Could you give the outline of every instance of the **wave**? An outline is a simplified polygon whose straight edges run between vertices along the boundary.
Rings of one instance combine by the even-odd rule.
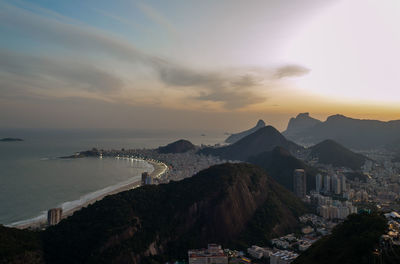
[[[137,175],[127,180],[105,188],[83,195],[79,199],[71,201],[64,202],[55,207],[61,207],[64,213],[69,211],[77,207],[82,206],[88,202],[102,196],[117,190],[127,185],[129,185],[138,181],[141,179],[141,175]],[[32,218],[11,223],[4,226],[12,227],[23,226],[27,225],[41,221],[45,221],[47,218],[47,211],[42,211],[39,215]],[[155,169],[153,165],[148,162],[144,160],[137,160],[144,162],[144,167],[148,169],[148,173],[152,173]]]

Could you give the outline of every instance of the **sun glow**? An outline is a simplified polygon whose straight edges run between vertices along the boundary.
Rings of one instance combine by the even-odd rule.
[[[303,65],[311,69],[311,73],[298,81],[298,86],[308,91],[325,96],[362,102],[372,102],[389,103],[400,102],[400,74],[398,64],[400,60],[400,18],[400,1],[392,0],[377,1],[369,0],[354,0],[350,1],[342,1],[327,10],[307,24],[289,44],[287,48],[286,59]]]

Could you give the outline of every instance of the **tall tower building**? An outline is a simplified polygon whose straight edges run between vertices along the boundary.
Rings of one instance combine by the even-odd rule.
[[[318,193],[322,191],[323,182],[322,175],[318,173],[316,176],[316,192]]]
[[[331,190],[331,177],[328,175],[327,174],[324,178],[324,191],[326,192],[330,192]]]
[[[340,194],[341,192],[341,182],[339,177],[335,174],[332,177],[332,192],[336,194]]]
[[[48,218],[47,216],[48,225],[50,226],[58,224],[61,220],[62,214],[62,208],[55,208],[48,210]]]
[[[141,185],[145,185],[146,183],[146,181],[149,175],[148,172],[143,172],[141,176]]]
[[[301,198],[305,198],[306,196],[306,174],[304,170],[305,169],[295,169],[293,175],[293,180],[294,192],[296,195],[297,196]]]
[[[342,174],[340,178],[341,180],[341,188],[342,192],[346,192],[347,188],[346,187],[346,177],[343,175]]]

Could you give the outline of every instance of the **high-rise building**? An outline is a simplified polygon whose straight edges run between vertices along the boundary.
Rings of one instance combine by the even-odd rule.
[[[55,208],[48,210],[48,215],[47,219],[48,223],[49,226],[58,224],[61,220],[62,214],[62,208]]]
[[[341,175],[340,176],[341,184],[341,188],[342,192],[346,192],[347,188],[346,187],[346,178],[343,174]]]
[[[293,175],[293,180],[294,192],[296,195],[297,196],[301,198],[305,198],[306,196],[306,171],[305,173],[304,169],[295,169]]]
[[[324,192],[330,192],[331,190],[331,177],[329,175],[325,175],[324,180]]]
[[[153,181],[153,177],[150,175],[148,175],[145,182],[146,185],[150,185],[154,183]]]
[[[340,194],[341,192],[341,182],[339,177],[335,174],[332,177],[332,192],[336,194]]]
[[[317,174],[315,180],[316,178],[316,192],[318,193],[322,191],[323,183],[322,175],[321,174]]]
[[[144,185],[146,184],[146,180],[149,175],[148,172],[143,172],[141,176],[141,184]]]

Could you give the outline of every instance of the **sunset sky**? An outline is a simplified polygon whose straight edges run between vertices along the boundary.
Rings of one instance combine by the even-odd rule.
[[[353,117],[387,120],[400,118],[400,76],[398,63],[400,59],[400,0],[212,0],[190,1],[171,0],[145,1],[124,0],[14,1],[0,1],[0,127],[5,128],[107,128],[148,129],[209,129],[236,131],[254,125],[260,118],[282,130],[286,127],[288,119],[300,112],[310,112],[312,116],[323,119],[329,115],[338,113]]]

